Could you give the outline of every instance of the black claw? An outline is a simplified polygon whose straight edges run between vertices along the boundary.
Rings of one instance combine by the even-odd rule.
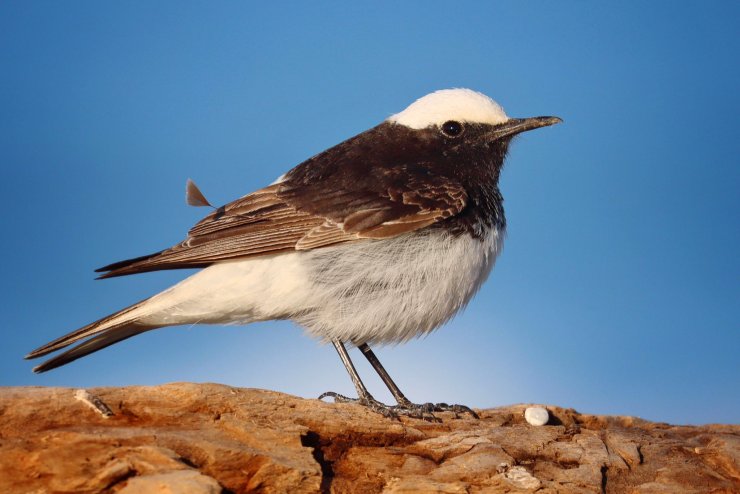
[[[465,405],[461,405],[457,404],[449,405],[445,403],[439,403],[434,406],[434,411],[448,411],[452,412],[456,414],[462,414],[466,413],[477,419],[480,418],[475,411]]]
[[[464,405],[455,404],[451,405],[444,403],[439,403],[435,404],[433,403],[415,404],[407,400],[395,407],[397,409],[402,408],[412,410],[416,410],[422,414],[430,415],[434,417],[433,412],[453,412],[457,418],[459,414],[466,413],[477,419],[481,418],[472,409]]]
[[[393,410],[400,415],[423,420],[430,422],[441,422],[441,420],[433,414],[433,410],[423,405],[411,406],[411,407],[403,405],[398,405],[393,407]]]
[[[322,399],[328,397],[333,398],[335,403],[354,403],[365,406],[371,410],[388,418],[398,419],[399,416],[404,416],[432,422],[442,422],[439,418],[434,415],[434,412],[451,412],[455,413],[456,419],[461,414],[469,414],[474,418],[479,419],[477,413],[467,406],[457,404],[449,405],[445,403],[432,403],[416,404],[407,400],[394,406],[390,406],[378,401],[371,397],[363,398],[352,398],[333,392],[324,392],[318,399]]]
[[[356,400],[337,393],[329,391],[322,394],[317,398],[322,401],[324,398],[329,397],[334,398],[334,403],[340,403],[358,401]]]

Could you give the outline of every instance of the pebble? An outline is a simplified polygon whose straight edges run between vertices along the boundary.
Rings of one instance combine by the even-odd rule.
[[[524,413],[525,420],[530,424],[536,426],[540,426],[544,425],[548,422],[549,418],[548,412],[545,408],[541,407],[528,407]]]

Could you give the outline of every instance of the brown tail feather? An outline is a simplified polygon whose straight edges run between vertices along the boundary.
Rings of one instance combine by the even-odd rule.
[[[193,263],[194,262],[178,264],[177,263],[159,264],[150,264],[146,262],[148,259],[145,260],[120,267],[99,276],[95,279],[105,279],[128,275],[162,270],[185,269],[201,268],[209,266],[213,263],[211,262]],[[100,272],[105,268],[102,268],[96,271]]]
[[[121,261],[115,262],[97,269],[94,271],[97,273],[105,273],[97,278],[101,279],[129,274],[133,274],[135,272],[140,272],[139,270],[135,271],[129,269],[139,263],[149,260],[160,255],[163,251],[158,252]]]
[[[104,279],[134,274],[160,270],[200,268],[209,266],[213,262],[198,262],[190,261],[179,263],[175,262],[161,263],[153,263],[152,261],[167,251],[166,250],[155,253],[113,263],[95,270],[98,273],[104,273],[97,277],[97,279]]]
[[[114,319],[119,318],[141,306],[141,305],[149,299],[145,299],[132,305],[72,332],[62,336],[38,348],[26,355],[25,359],[34,359],[48,354],[70,345],[82,339],[84,339],[103,331],[131,323],[131,320],[125,320],[118,324],[114,324],[105,328],[105,324],[110,322]]]
[[[33,369],[34,372],[41,373],[59,367],[111,345],[136,335],[156,328],[157,327],[139,325],[135,323],[129,323],[121,326],[117,326],[104,330],[103,333],[89,339],[67,351],[55,357],[44,362]]]

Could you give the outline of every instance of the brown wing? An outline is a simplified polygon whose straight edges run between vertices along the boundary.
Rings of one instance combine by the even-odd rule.
[[[305,235],[306,231],[320,224],[323,220],[306,213],[300,213],[276,197],[277,185],[272,185],[241,198],[218,209],[204,218],[193,227],[184,241],[168,249],[154,254],[112,264],[99,269],[98,272],[107,272],[99,278],[105,278],[161,269],[171,269],[207,266],[217,261],[294,249],[295,244]]]
[[[184,241],[162,252],[109,265],[98,270],[105,273],[99,278],[105,278],[156,270],[207,266],[215,262],[288,251],[312,249],[334,244],[366,238],[387,238],[424,227],[460,212],[466,205],[467,196],[460,186],[450,182],[442,184],[423,184],[410,180],[403,191],[397,187],[389,188],[382,194],[368,192],[349,194],[323,194],[324,206],[331,214],[319,214],[305,211],[291,203],[291,185],[277,184],[266,187],[222,207],[207,216],[193,227]]]

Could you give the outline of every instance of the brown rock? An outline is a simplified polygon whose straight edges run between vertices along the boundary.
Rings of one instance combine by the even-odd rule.
[[[88,394],[61,388],[0,388],[0,493],[137,493],[208,494],[222,492],[306,493],[323,492],[390,493],[526,493],[740,493],[740,425],[673,426],[627,417],[590,416],[557,407],[547,407],[553,424],[534,428],[523,420],[524,405],[479,411],[481,419],[439,413],[440,422],[384,418],[355,405],[336,405],[272,392],[207,384],[172,384],[164,386],[90,389]],[[101,411],[107,406],[114,414],[108,418]]]

